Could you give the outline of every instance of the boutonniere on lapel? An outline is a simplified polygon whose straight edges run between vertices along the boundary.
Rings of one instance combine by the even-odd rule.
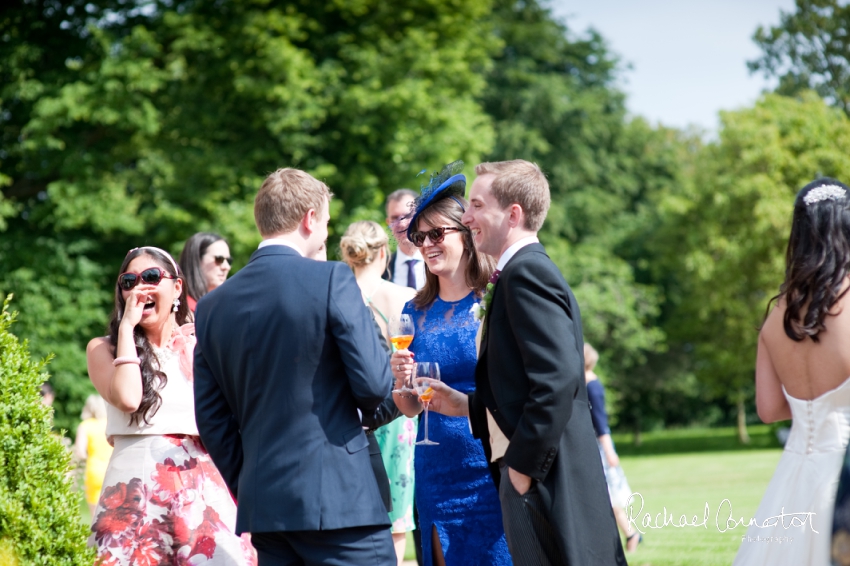
[[[485,288],[485,293],[480,302],[473,305],[472,312],[476,319],[483,322],[485,317],[489,311],[492,301],[495,285],[499,278],[500,271],[496,270],[491,276],[488,283]]]

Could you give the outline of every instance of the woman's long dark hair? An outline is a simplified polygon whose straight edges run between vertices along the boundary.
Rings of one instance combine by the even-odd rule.
[[[167,382],[167,376],[160,369],[158,360],[142,327],[138,324],[134,330],[134,339],[137,355],[141,359],[140,367],[143,389],[142,401],[130,418],[130,425],[136,425],[142,420],[149,425],[149,419],[155,415],[161,405],[162,401],[159,391]],[[182,274],[175,269],[171,259],[156,249],[144,247],[135,249],[128,253],[121,266],[119,274],[125,273],[130,262],[141,255],[146,255],[150,257],[171,276],[182,278]],[[115,306],[108,325],[108,336],[114,357],[116,352],[119,325],[125,309],[125,301],[121,291],[116,282],[115,287]],[[186,299],[187,288],[184,283],[178,308],[175,314],[176,322],[179,326],[189,321],[190,313]]]
[[[831,178],[821,178],[807,185],[798,192],[795,202],[791,232],[786,253],[786,274],[778,295],[771,299],[771,303],[781,296],[785,298],[784,329],[787,337],[799,342],[808,337],[815,342],[819,341],[818,334],[825,330],[825,320],[833,306],[846,294],[848,289],[842,289],[850,267],[850,212],[848,208],[850,188]],[[814,198],[820,193],[830,193],[829,198]],[[807,194],[820,187],[824,188],[809,197],[807,202]]]
[[[464,209],[453,198],[443,198],[431,204],[423,211],[417,219],[417,230],[425,222],[433,226],[438,226],[442,224],[442,218],[448,220],[450,224],[462,229],[462,235],[464,250],[469,258],[465,273],[466,284],[475,291],[476,297],[481,297],[492,273],[495,268],[496,262],[491,256],[478,252],[474,244],[473,237],[469,228],[461,223],[461,219],[465,209],[470,205],[464,198],[458,198],[463,204]],[[414,306],[419,309],[423,309],[431,305],[439,293],[439,278],[426,268],[426,282],[413,299]]]
[[[179,257],[178,263],[184,274],[184,285],[189,296],[197,301],[208,292],[208,284],[201,269],[201,259],[210,245],[218,241],[225,241],[223,237],[215,233],[201,232],[195,234],[188,239]]]

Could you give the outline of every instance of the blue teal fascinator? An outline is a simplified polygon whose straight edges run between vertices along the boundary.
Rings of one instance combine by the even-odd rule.
[[[460,173],[465,165],[461,159],[446,165],[437,173],[431,173],[429,184],[421,186],[421,194],[413,203],[413,210],[407,232],[409,239],[412,232],[416,231],[415,226],[419,215],[429,206],[435,202],[444,198],[450,198],[456,201],[465,212],[465,207],[460,199],[465,196],[466,176]]]

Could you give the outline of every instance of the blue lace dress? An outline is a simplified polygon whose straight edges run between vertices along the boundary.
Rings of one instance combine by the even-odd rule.
[[[447,566],[504,565],[512,564],[505,537],[498,494],[492,480],[480,441],[472,437],[467,417],[449,417],[431,412],[429,416],[429,439],[439,442],[438,446],[416,446],[414,461],[416,482],[415,495],[421,529],[424,565],[432,565],[432,527],[437,529]],[[457,302],[445,302],[439,298],[425,311],[418,310],[409,302],[403,312],[412,315],[416,326],[415,336],[410,348],[418,362],[439,362],[442,381],[460,391],[467,393],[474,389],[474,373],[476,362],[475,338],[479,323],[472,315],[471,309],[476,300],[471,294]],[[424,438],[424,418],[420,417],[417,440]]]

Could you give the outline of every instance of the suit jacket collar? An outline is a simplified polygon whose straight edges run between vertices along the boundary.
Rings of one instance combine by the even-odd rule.
[[[503,270],[508,268],[516,263],[516,259],[530,253],[539,252],[545,253],[545,248],[538,242],[530,243],[520,248],[508,261],[504,266]],[[490,316],[489,315],[484,319],[485,329],[479,353],[479,358],[484,357],[489,341]],[[499,287],[500,277],[493,291],[493,297],[490,308],[492,313],[493,303],[496,299],[496,292]]]
[[[501,270],[503,271],[508,268],[512,264],[514,264],[516,259],[525,255],[529,253],[537,252],[541,252],[545,253],[545,249],[543,245],[538,242],[534,243],[531,243],[519,249],[508,261]]]
[[[255,251],[251,256],[249,263],[250,263],[259,258],[269,256],[275,256],[275,255],[299,258],[303,257],[296,250],[288,246],[278,245],[269,245]]]
[[[522,249],[534,243],[539,243],[537,236],[530,236],[519,240],[507,249],[501,256],[498,262],[497,269],[499,270],[503,270],[509,261]]]

